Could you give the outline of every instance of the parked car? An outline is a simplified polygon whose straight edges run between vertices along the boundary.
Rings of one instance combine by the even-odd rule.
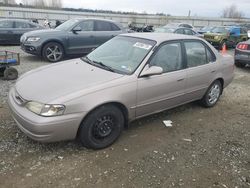
[[[161,33],[131,33],[120,35],[110,40],[83,58],[70,60],[36,69],[20,77],[16,84],[9,92],[8,101],[12,114],[19,128],[32,139],[44,142],[51,142],[78,138],[85,147],[96,149],[104,148],[112,144],[120,135],[123,129],[130,121],[193,101],[200,100],[205,107],[212,107],[217,103],[223,90],[233,79],[234,64],[232,56],[224,56],[220,54],[206,41],[196,37],[182,35]]]
[[[186,23],[177,23],[173,22],[172,23],[168,23],[168,24],[164,26],[166,27],[181,27],[193,29],[195,28],[191,25]]]
[[[65,22],[54,29],[39,31],[29,32],[25,34],[21,37],[21,46],[22,50],[28,53],[35,55],[42,56],[46,60],[52,62],[57,62],[63,59],[67,55],[71,55],[86,54],[90,52],[97,47],[115,36],[125,32],[121,24],[110,20],[98,19],[72,19]]]
[[[12,19],[1,19],[0,22],[0,44],[20,44],[20,39],[23,34],[30,31],[45,29],[43,27],[35,23],[24,20]]]
[[[248,33],[248,38],[250,38],[250,23],[242,23],[244,24],[240,24],[240,26],[246,28]]]
[[[200,30],[196,31],[200,34],[210,33],[211,31],[214,27],[212,26],[206,26],[202,27]]]
[[[198,33],[192,29],[188,28],[176,27],[162,27],[160,28],[156,28],[154,32],[161,33],[174,33],[178,34],[191,35],[199,37],[203,37],[204,36]]]
[[[204,34],[204,38],[209,42],[216,47],[218,47],[220,50],[225,45],[228,47],[233,47],[237,45],[237,43],[241,42],[242,41],[246,41],[247,39],[248,38],[246,29],[242,27],[234,26],[222,26],[218,27],[214,27],[211,31],[210,33],[206,33]]]
[[[244,67],[246,65],[250,65],[250,40],[244,42],[240,42],[236,47],[235,52],[235,65],[238,67]]]

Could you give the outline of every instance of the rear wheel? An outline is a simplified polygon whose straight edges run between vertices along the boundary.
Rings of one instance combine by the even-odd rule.
[[[93,149],[101,149],[107,147],[113,143],[115,142],[115,141],[120,135],[124,127],[124,118],[123,114],[119,108],[115,106],[111,105],[104,105],[91,112],[82,123],[79,130],[78,135],[78,137],[83,146]]]
[[[222,85],[220,81],[218,80],[217,80],[213,82],[208,89],[206,93],[202,99],[201,102],[203,106],[208,107],[213,107],[218,101],[222,92]]]
[[[235,61],[235,66],[241,68],[245,66],[245,65],[238,61]]]
[[[6,68],[4,72],[4,79],[7,80],[14,80],[18,78],[18,72],[15,68],[11,67],[10,68]]]
[[[57,62],[62,60],[64,56],[64,50],[62,45],[56,42],[51,42],[47,43],[43,48],[42,53],[43,58],[47,60],[48,61],[53,62]]]

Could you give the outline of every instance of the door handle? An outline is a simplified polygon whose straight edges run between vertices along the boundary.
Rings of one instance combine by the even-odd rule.
[[[184,80],[184,78],[182,78],[180,79],[176,80],[179,82]]]

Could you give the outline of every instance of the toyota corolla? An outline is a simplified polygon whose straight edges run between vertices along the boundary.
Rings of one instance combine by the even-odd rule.
[[[234,62],[232,56],[221,55],[208,43],[204,40],[196,37],[175,34],[153,33],[134,33],[120,35],[107,42],[83,58],[70,60],[36,69],[21,76],[14,87],[9,92],[8,102],[14,119],[20,129],[32,139],[43,142],[51,142],[78,138],[83,145],[88,148],[99,149],[111,145],[120,135],[123,129],[133,120],[187,103],[198,100],[206,107],[212,107],[217,103],[224,89],[233,80]]]

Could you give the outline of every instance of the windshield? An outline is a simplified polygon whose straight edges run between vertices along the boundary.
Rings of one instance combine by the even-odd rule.
[[[55,28],[58,30],[67,30],[71,29],[71,27],[75,25],[78,21],[77,19],[73,19],[69,20],[65,22],[57,27]]]
[[[162,27],[164,28],[157,28],[156,27],[155,32],[160,33],[172,33],[176,30],[172,28],[166,28]]]
[[[156,43],[156,42],[149,40],[136,38],[132,37],[128,37],[118,36],[105,43],[89,54],[86,58],[82,58],[83,61],[88,62],[86,59],[95,64],[96,66],[101,67],[107,70],[112,70],[115,72],[123,74],[132,74],[137,68]]]
[[[221,33],[225,34],[229,32],[229,29],[224,27],[216,27],[212,29],[211,32],[214,33]]]

